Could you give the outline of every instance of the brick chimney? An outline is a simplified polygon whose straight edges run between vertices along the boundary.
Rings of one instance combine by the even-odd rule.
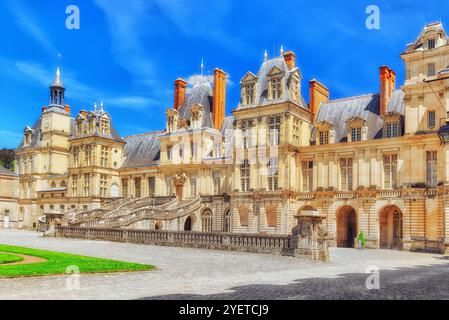
[[[183,79],[179,78],[175,81],[174,100],[174,109],[178,110],[184,103],[186,98],[186,94],[187,82]]]
[[[290,70],[294,69],[296,66],[296,56],[294,52],[292,51],[288,51],[283,55],[286,63]]]
[[[65,105],[64,108],[65,112],[70,114],[71,109],[69,105]]]
[[[226,94],[227,74],[222,70],[216,68],[214,71],[214,81],[213,104],[213,124],[216,129],[220,130],[225,117],[226,98]]]
[[[85,110],[81,110],[80,113],[83,117],[86,117],[87,115],[87,111]]]
[[[329,89],[317,80],[315,79],[314,79],[309,82],[310,94],[310,99],[309,108],[313,115],[312,116],[312,123],[314,122],[318,114],[320,105],[323,102],[328,102],[329,100],[330,94]]]
[[[392,94],[395,90],[396,84],[396,74],[393,70],[386,66],[379,67],[380,73],[380,114],[381,116],[387,113],[388,111],[387,107],[390,100],[392,96]]]

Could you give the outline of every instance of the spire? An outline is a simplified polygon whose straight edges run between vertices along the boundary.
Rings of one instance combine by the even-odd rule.
[[[51,87],[65,88],[62,82],[61,77],[60,67],[58,65],[56,72],[55,78],[53,82],[52,83]]]
[[[59,60],[58,62],[58,66],[56,72],[55,78],[52,83],[50,87],[50,106],[57,106],[61,108],[65,107],[64,106],[64,102],[65,88],[62,82],[61,77],[61,73],[59,64]],[[60,54],[58,57],[60,58]]]
[[[98,107],[97,106],[97,102],[95,102],[94,105],[94,111],[96,112]]]
[[[201,75],[203,79],[204,76],[204,59],[202,59],[201,66]]]
[[[100,111],[104,111],[104,104],[102,99],[100,102]]]
[[[281,58],[284,54],[284,50],[283,45],[281,45],[280,52]]]
[[[265,63],[268,59],[268,54],[267,50],[265,50],[264,55],[264,61]]]

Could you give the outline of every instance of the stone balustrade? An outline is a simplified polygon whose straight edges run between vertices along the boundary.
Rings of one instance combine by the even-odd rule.
[[[150,230],[138,230],[116,229],[67,227],[55,227],[55,237],[61,237],[81,239],[101,240],[165,246],[187,247],[208,249],[234,251],[260,253],[291,256],[298,257],[311,258],[311,256],[306,254],[300,254],[298,248],[302,248],[305,244],[293,235],[289,236],[271,235],[241,234],[215,233],[183,232]]]

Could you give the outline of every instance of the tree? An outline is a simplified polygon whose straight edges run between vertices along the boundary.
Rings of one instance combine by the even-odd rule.
[[[0,152],[0,165],[11,171],[15,170],[14,169],[15,159],[15,151],[12,149],[1,149]]]

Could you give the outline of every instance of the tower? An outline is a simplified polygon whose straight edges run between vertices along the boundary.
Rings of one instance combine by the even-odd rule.
[[[50,107],[55,107],[64,108],[64,102],[65,88],[61,80],[61,74],[59,66],[58,65],[55,78],[50,87]]]

